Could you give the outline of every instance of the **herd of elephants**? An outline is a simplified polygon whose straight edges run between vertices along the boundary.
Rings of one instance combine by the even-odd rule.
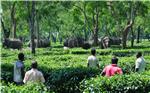
[[[69,37],[71,38],[66,38],[68,39],[64,40],[64,46],[67,47],[71,48],[78,47],[82,47],[84,49],[88,49],[92,46],[93,42],[93,40],[89,40],[87,41],[81,37]],[[99,38],[98,41],[99,46],[103,49],[106,48],[110,47],[112,45],[120,45],[121,43],[121,38],[110,37],[104,36],[106,37]],[[10,39],[6,38],[2,43],[3,47],[15,49],[21,49],[23,46],[23,42],[21,40],[17,39]],[[40,48],[44,47],[42,48],[49,47],[50,45],[50,40],[48,39],[40,39],[37,41],[37,40],[36,38],[34,41],[36,47]],[[28,45],[30,47],[31,42],[29,40]],[[38,46],[37,43],[37,42],[38,42]]]

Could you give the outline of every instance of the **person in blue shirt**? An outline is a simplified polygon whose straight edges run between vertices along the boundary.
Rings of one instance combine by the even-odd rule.
[[[24,61],[23,63],[24,59],[24,54],[23,53],[19,53],[18,55],[18,59],[14,64],[14,74],[13,78],[14,82],[18,85],[22,85],[23,83],[23,78],[25,73],[24,70]]]

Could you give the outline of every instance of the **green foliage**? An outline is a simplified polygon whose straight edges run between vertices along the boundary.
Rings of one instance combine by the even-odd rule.
[[[150,83],[149,76],[150,71],[140,74],[134,73],[135,55],[138,51],[142,52],[146,61],[146,70],[150,70],[150,56],[149,41],[145,41],[141,43],[137,44],[136,43],[134,48],[130,48],[123,50],[119,46],[114,46],[109,49],[99,49],[99,47],[96,47],[97,51],[97,57],[100,62],[100,69],[91,69],[87,68],[87,59],[90,54],[90,50],[86,50],[79,48],[75,48],[67,50],[63,50],[63,45],[57,45],[57,43],[53,44],[51,48],[36,48],[36,55],[32,55],[29,49],[25,48],[21,51],[25,54],[25,70],[30,70],[31,60],[37,60],[39,66],[39,70],[43,73],[46,80],[45,86],[42,84],[31,84],[27,85],[19,86],[12,84],[13,80],[13,67],[14,63],[17,59],[17,55],[20,51],[16,50],[6,49],[1,49],[1,71],[1,80],[5,80],[5,83],[1,82],[2,84],[2,92],[7,93],[39,93],[56,92],[65,93],[72,92],[76,93],[81,92],[101,92],[105,93],[110,92],[137,92],[135,93],[144,92],[149,92]],[[94,28],[94,22],[93,18],[95,14],[97,6],[99,14],[98,23],[98,30],[98,37],[106,36],[121,37],[121,33],[131,15],[135,17],[133,28],[135,35],[139,25],[142,29],[141,36],[149,35],[150,33],[149,23],[150,17],[149,18],[150,8],[150,3],[145,1],[126,1],[128,2],[116,1],[113,2],[109,1],[77,1],[42,1],[38,1],[35,5],[36,12],[36,16],[39,20],[39,28],[40,38],[47,37],[49,36],[51,41],[54,38],[56,38],[58,42],[61,37],[63,40],[71,36],[78,36],[83,37],[88,40]],[[15,14],[17,31],[17,38],[22,37],[24,38],[25,43],[30,40],[30,36],[28,18],[28,13],[26,3],[26,1],[2,1],[2,7],[3,11],[2,16],[6,29],[12,30],[12,22],[11,16],[12,6],[14,2],[16,3],[15,10]],[[116,76],[109,78],[98,76],[101,72],[105,66],[111,63],[111,59],[113,55],[119,56],[119,61],[118,66],[122,68],[124,75],[120,76]],[[134,10],[134,14],[132,15],[131,11],[132,7]]]
[[[89,80],[83,80],[81,83],[81,89],[83,89],[83,92],[86,93],[92,93],[94,92],[99,93],[99,92],[106,93],[121,93],[119,92],[124,93],[130,93],[134,92],[139,93],[146,93],[150,92],[150,88],[149,90],[150,84],[150,78],[149,76],[150,72],[147,72],[147,74],[142,74],[132,73],[129,75],[124,75],[116,76],[118,75],[109,78],[107,77],[97,76],[96,78],[92,78]]]
[[[143,86],[143,89],[149,85],[146,84],[149,84],[147,80],[143,79],[149,75],[149,71],[142,74],[135,74],[133,73],[135,69],[134,67],[135,63],[135,54],[139,51],[143,52],[144,53],[144,57],[146,60],[146,70],[150,70],[150,59],[149,54],[150,56],[149,48],[141,49],[129,49],[121,50],[116,48],[112,49],[103,49],[103,50],[96,47],[97,53],[97,58],[99,59],[100,65],[100,69],[91,69],[87,68],[87,59],[90,54],[90,48],[89,50],[85,50],[81,48],[72,48],[67,51],[63,50],[63,49],[62,45],[58,44],[57,45],[53,45],[53,48],[39,48],[37,49],[37,53],[35,56],[31,55],[30,51],[26,48],[21,51],[26,55],[25,56],[25,71],[30,70],[31,60],[35,60],[39,63],[38,67],[39,69],[43,74],[46,80],[45,84],[47,89],[52,91],[61,93],[64,92],[73,92],[92,91],[88,89],[89,85],[86,85],[84,89],[82,84],[81,86],[80,82],[84,80],[89,84],[93,84],[93,86],[98,86],[100,87],[95,87],[93,88],[95,92],[98,90],[105,92],[107,88],[105,87],[110,85],[108,92],[111,88],[113,91],[118,90],[116,91],[133,91],[132,87],[130,84],[134,85],[134,80],[135,82],[135,86],[139,85],[138,81],[139,79]],[[1,79],[5,81],[6,83],[6,87],[10,89],[9,84],[13,82],[13,64],[17,59],[17,55],[20,51],[16,50],[4,49],[2,49],[1,58],[2,56],[1,71],[2,69],[1,75]],[[111,81],[104,77],[98,76],[101,72],[105,66],[111,63],[111,59],[114,54],[119,58],[118,66],[122,68],[123,72],[126,75],[118,76],[112,77]],[[148,42],[143,42],[145,43],[140,43],[141,47],[142,46],[147,48]],[[119,90],[120,86],[122,88],[124,85],[126,88],[121,90]],[[135,91],[139,90],[142,90],[140,85]],[[92,77],[97,79],[93,79],[89,81],[87,80],[91,78],[92,78]],[[17,89],[16,91],[20,90],[20,88],[15,88]],[[126,86],[130,86],[128,90],[126,89],[128,87]],[[11,86],[14,88],[14,85]],[[138,78],[135,77],[137,76]],[[96,81],[91,81],[94,80]],[[120,84],[118,83],[121,82]],[[119,85],[118,87],[116,86]]]
[[[52,34],[56,39],[57,42],[61,37],[63,40],[67,37],[74,36],[81,36],[88,40],[93,30],[94,26],[93,14],[95,13],[95,8],[98,7],[99,14],[98,23],[99,21],[98,29],[99,29],[98,33],[98,37],[101,37],[106,35],[109,36],[116,36],[121,37],[121,32],[124,28],[125,27],[128,20],[131,15],[131,11],[132,7],[134,9],[134,13],[133,15],[135,20],[134,21],[133,30],[135,35],[136,30],[139,25],[143,28],[144,36],[150,34],[149,25],[149,6],[149,2],[143,1],[131,1],[133,2],[127,1],[128,2],[117,1],[113,2],[109,1],[92,1],[94,2],[84,1],[75,2],[67,1],[64,2],[60,1],[54,1],[52,2],[47,1],[43,2],[36,2],[35,9],[36,7],[36,17],[38,17],[39,23],[39,28],[40,38],[51,36],[50,37],[52,40]],[[28,18],[28,13],[26,3],[28,2],[22,1],[2,1],[2,7],[3,11],[2,18],[4,20],[5,26],[8,29],[12,30],[12,21],[11,16],[12,6],[14,2],[16,3],[15,10],[16,25],[17,29],[16,28],[17,37],[18,39],[21,35],[25,40],[23,41],[28,41],[30,38]],[[11,35],[12,37],[12,33],[11,31]]]
[[[10,83],[6,84],[4,82],[0,82],[2,83],[1,90],[2,93],[53,93],[55,93],[49,90],[49,92],[48,91],[48,90],[44,84],[38,83],[31,83],[26,85],[20,86],[18,86],[14,84]]]

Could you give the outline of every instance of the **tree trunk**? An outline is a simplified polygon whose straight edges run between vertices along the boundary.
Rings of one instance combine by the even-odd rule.
[[[34,25],[35,23],[34,28],[34,32],[35,38],[33,39],[37,40],[37,35],[38,37],[37,32],[37,19],[36,21],[37,17],[36,10],[35,12],[35,16],[36,14],[35,18],[35,22]],[[38,41],[33,41],[37,44],[35,44],[35,48],[38,48]]]
[[[90,26],[90,24],[87,17],[85,7],[85,3],[84,5],[84,12],[83,12],[85,20],[87,25],[88,31],[91,31]]]
[[[86,27],[86,20],[84,18],[84,36],[85,40],[87,40],[87,36]]]
[[[32,1],[31,15],[31,40],[32,44],[31,42],[32,49],[32,53],[35,54],[35,44],[34,40],[35,38],[34,31],[34,27],[35,17],[34,19],[35,15],[35,1]]]
[[[51,32],[49,31],[48,38],[50,41],[50,38]]]
[[[122,37],[123,35],[122,40],[122,48],[125,49],[126,47],[127,36],[124,31],[123,33]]]
[[[87,19],[85,11],[86,11],[85,8],[85,3],[83,8],[84,20],[84,30],[85,40],[89,39],[87,38],[88,36],[87,35],[86,28],[86,24],[88,24],[87,21]],[[89,28],[89,24],[88,27]],[[89,29],[89,30],[90,30],[91,29]]]
[[[127,38],[129,32],[129,28],[133,25],[132,19],[131,21],[128,21],[128,24],[124,29],[122,33],[122,48],[125,49],[126,48],[126,44]],[[129,22],[130,22],[130,23],[129,24]]]
[[[97,46],[98,44],[98,8],[96,6],[96,19],[95,17],[93,21],[94,25],[93,37],[94,39],[94,45]]]
[[[16,23],[15,12],[15,8],[16,2],[14,2],[12,7],[11,10],[11,16],[12,24],[12,28],[13,38],[16,38]]]
[[[140,30],[141,30],[140,26],[138,26],[137,35],[137,43],[139,43],[140,34]]]
[[[55,44],[56,42],[56,38],[54,34],[54,33],[51,34],[52,40]]]
[[[92,36],[93,41],[94,39],[93,45],[95,45],[95,38],[94,40],[95,37],[95,22],[94,11],[92,17],[93,25],[93,27]]]
[[[3,38],[4,36],[4,41],[7,37],[8,39],[10,35],[10,29],[8,29],[6,28],[4,23],[2,19],[1,18],[1,23],[4,34]]]
[[[28,14],[29,15],[28,18],[30,31],[31,45],[30,44],[31,48],[31,53],[34,54],[35,54],[35,45],[34,38],[35,40],[34,29],[35,31],[34,27],[35,29],[34,25],[35,19],[34,20],[35,14],[35,1],[32,1],[31,10],[30,8],[30,4],[29,6],[30,2],[29,1],[25,1],[27,2]]]
[[[37,35],[36,33],[37,41],[37,47],[39,47],[39,15],[37,10],[36,13],[36,29]]]
[[[134,45],[134,33],[132,25],[131,27],[131,45],[132,49]]]
[[[148,33],[148,41],[150,41],[150,35]]]
[[[135,11],[134,10],[134,6],[132,2],[130,2],[131,11],[130,14],[130,18],[133,22],[135,18],[134,16],[136,14],[134,13]],[[134,35],[133,26],[131,24],[131,47],[135,46],[134,45]]]
[[[39,16],[37,19],[37,44],[39,47],[39,39],[40,41],[39,32]]]
[[[62,43],[62,38],[59,34],[59,39],[61,45]]]

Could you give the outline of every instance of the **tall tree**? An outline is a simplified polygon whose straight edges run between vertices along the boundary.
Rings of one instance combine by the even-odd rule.
[[[139,43],[140,36],[140,32],[141,28],[142,27],[138,26],[137,33],[137,43]]]
[[[16,17],[15,19],[16,10],[15,5],[16,7],[16,2],[13,2],[13,4],[11,10],[11,20],[12,24],[11,22],[12,27],[11,25],[12,29],[12,33],[14,34],[12,34],[13,36],[11,37],[16,38]]]
[[[39,23],[39,11],[38,13],[39,10],[37,8],[36,13],[35,20],[36,18],[35,23],[36,23],[35,26],[35,30],[36,34],[37,44],[36,43],[37,46],[36,47],[40,46],[39,45],[39,38],[40,40],[39,35],[39,26],[40,28]]]
[[[35,34],[34,36],[35,32],[34,34],[35,26],[34,27],[35,23],[34,25],[35,21],[35,1],[29,2],[31,1],[27,1],[28,14],[28,18],[30,31],[31,45],[31,50],[32,54],[35,54],[35,44],[34,40],[35,38]],[[31,7],[30,5],[31,2]]]
[[[2,18],[1,19],[1,24],[4,35],[4,37],[3,35],[4,39],[9,38],[10,34],[10,29],[8,27],[7,29]]]
[[[85,35],[89,35],[87,34],[90,30],[91,31],[90,34],[92,38],[91,38],[93,41],[93,45],[98,45],[99,25],[101,25],[99,19],[100,21],[100,16],[103,16],[99,14],[104,10],[106,3],[107,2],[97,2],[99,1],[91,2],[86,1],[84,2],[79,2],[74,4],[75,7],[77,7],[77,10],[76,8],[74,9],[76,13],[77,15],[78,13],[78,18],[76,17],[75,17],[77,22],[78,19],[79,21],[80,25],[82,21],[83,24],[81,24],[85,26],[82,28],[84,28],[83,32],[84,30]],[[84,18],[84,20],[80,19],[82,18]],[[87,31],[86,33],[86,29],[87,27]],[[86,36],[84,37],[88,37],[90,36]],[[79,14],[79,12],[80,12],[82,13]],[[83,17],[82,16],[83,14]]]
[[[94,45],[97,46],[98,44],[98,34],[99,26],[98,28],[99,23],[98,25],[99,21],[98,19],[99,17],[99,12],[98,5],[96,3],[95,9],[95,15],[93,17],[93,22],[94,26],[93,24],[94,28],[93,31]],[[97,3],[99,2],[95,2]]]
[[[146,11],[147,13],[147,8],[143,2],[139,2],[139,1],[136,2],[132,1],[134,2],[128,1],[130,2],[110,2],[110,4],[109,4],[111,11],[112,9],[112,14],[116,21],[117,26],[118,25],[118,27],[121,27],[122,26],[123,28],[124,29],[120,28],[122,30],[120,30],[122,33],[122,48],[126,48],[127,37],[130,31],[132,36],[131,41],[131,46],[133,46],[134,42],[134,35],[133,30],[134,30],[132,26],[134,25],[132,24],[136,22],[134,22],[136,19],[136,17],[141,15],[141,16],[145,15]],[[121,24],[124,23],[127,22],[126,24]],[[145,11],[143,14],[142,11]],[[120,23],[118,24],[117,23]]]
[[[127,25],[124,29],[122,33],[122,47],[123,49],[126,48],[127,37],[129,32],[130,28],[133,24],[132,20],[131,20],[129,21],[128,21]]]

